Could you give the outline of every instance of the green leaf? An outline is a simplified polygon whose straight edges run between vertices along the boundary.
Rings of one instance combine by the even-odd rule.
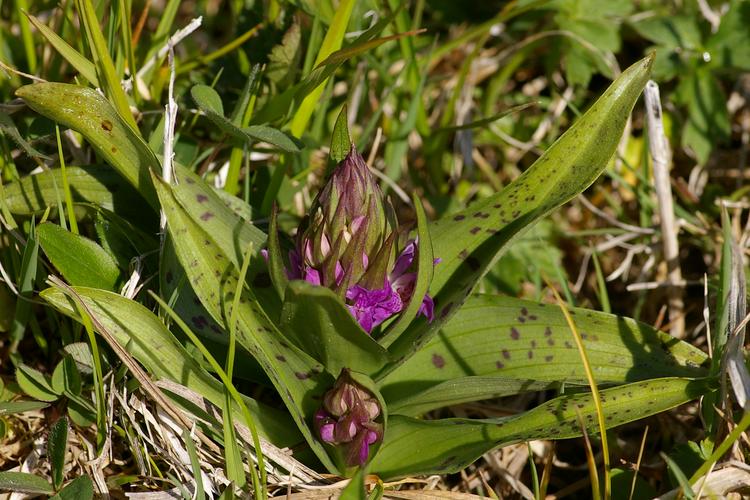
[[[136,191],[123,181],[122,177],[106,167],[100,166],[87,166],[85,167],[67,167],[66,172],[74,203],[88,203],[108,210],[115,211],[124,218],[143,217],[144,208]],[[57,201],[62,195],[62,177],[60,169],[52,169],[29,175],[3,186],[5,201],[11,213],[22,215],[42,214],[48,207],[57,207]],[[153,214],[149,209],[146,213]]]
[[[93,482],[89,476],[84,475],[76,478],[67,485],[56,495],[49,500],[89,500],[93,499]]]
[[[409,334],[401,336],[411,323],[415,319],[422,304],[422,299],[428,291],[433,276],[434,262],[434,257],[428,222],[421,201],[415,194],[411,197],[415,209],[417,221],[417,238],[418,242],[417,253],[417,275],[412,294],[412,298],[404,311],[399,315],[397,320],[390,326],[380,341],[382,345],[387,347],[395,341],[398,343],[389,350],[393,357],[397,357],[408,352],[411,348],[410,344],[415,340]]]
[[[100,87],[96,73],[96,69],[93,63],[87,59],[79,52],[72,47],[51,29],[44,24],[37,18],[27,13],[26,14],[29,20],[66,61],[72,66],[88,81],[95,87]]]
[[[281,315],[280,330],[302,350],[321,362],[333,377],[337,377],[344,367],[369,375],[383,367],[388,358],[387,351],[371,337],[365,333],[342,302],[332,290],[300,281],[290,281],[287,287]]]
[[[316,65],[320,63],[341,47],[343,40],[351,15],[354,6],[356,2],[353,0],[342,0],[336,10],[333,18],[324,38],[315,61]],[[291,122],[291,130],[294,135],[301,137],[305,131],[308,123],[315,109],[319,104],[319,100],[325,85],[325,78],[305,96],[300,103],[295,112]]]
[[[549,212],[571,199],[590,185],[604,169],[616,148],[630,112],[648,78],[652,58],[648,57],[628,68],[582,116],[523,174],[499,193],[471,204],[467,209],[445,217],[433,223],[430,229],[435,257],[442,261],[436,266],[430,290],[436,301],[436,320],[431,323],[419,322],[413,325],[409,335],[417,341],[412,346],[415,351],[437,332],[441,324],[457,310],[479,280],[500,256],[508,243]]]
[[[420,401],[422,390],[434,395],[440,384],[468,377],[499,377],[498,384],[509,379],[525,381],[587,385],[587,381],[572,334],[559,307],[505,296],[477,295],[470,298],[439,334],[427,343],[412,357],[380,382],[381,390],[389,405],[407,404],[413,400]],[[707,357],[703,352],[687,343],[678,340],[643,323],[609,314],[576,308],[570,308],[583,341],[598,384],[619,384],[660,377],[702,377],[708,371],[700,366],[707,362]]]
[[[74,287],[75,291],[83,300],[86,305],[122,346],[157,379],[168,379],[183,385],[203,396],[216,406],[221,406],[224,396],[223,385],[200,366],[153,313],[140,304],[115,293],[90,288]],[[248,397],[244,399],[255,420],[259,432],[279,446],[287,446],[299,442],[299,436],[294,431],[294,425],[284,413],[256,402]],[[71,301],[59,289],[49,288],[40,293],[41,297],[62,313],[79,321],[77,310]],[[242,419],[242,414],[236,409],[235,418]]]
[[[42,477],[32,474],[20,472],[13,472],[7,471],[5,472],[0,472],[0,491],[7,491],[20,493],[37,494],[51,494],[54,492],[50,484]]]
[[[670,49],[696,50],[700,48],[702,44],[702,35],[695,16],[685,15],[676,15],[672,14],[667,16],[651,17],[640,19],[636,22],[631,23],[631,25],[639,35],[650,41]]]
[[[117,73],[103,34],[100,27],[97,13],[91,0],[76,0],[76,5],[79,15],[79,19],[85,33],[99,81],[104,92],[112,102],[119,115],[132,130],[138,131],[137,125],[130,109],[127,97],[121,85],[121,77]]]
[[[270,80],[283,86],[294,77],[298,70],[298,66],[301,54],[300,45],[300,26],[296,22],[292,24],[284,35],[280,44],[273,47],[268,57],[269,61],[265,74]]]
[[[51,468],[52,483],[55,490],[58,490],[62,484],[64,476],[65,456],[67,447],[68,433],[68,422],[65,417],[61,417],[51,426],[47,444],[47,450]]]
[[[267,142],[286,152],[295,153],[301,151],[297,140],[285,133],[270,127],[258,125],[246,127],[239,127],[224,116],[223,104],[219,95],[212,88],[205,85],[197,85],[191,88],[191,95],[201,111],[205,114],[207,118],[225,133],[241,143],[251,144],[257,141]]]
[[[348,126],[348,119],[347,106],[345,104],[340,111],[333,128],[330,150],[330,157],[334,162],[338,163],[344,160],[349,153],[352,146]]]
[[[37,401],[4,401],[0,403],[0,416],[12,414],[23,413],[29,411],[36,411],[47,407],[49,404],[45,402]]]
[[[154,191],[149,176],[149,169],[160,169],[160,163],[137,132],[126,123],[104,97],[95,90],[80,86],[60,83],[38,83],[24,86],[16,90],[16,95],[21,98],[35,111],[62,125],[81,133],[92,145],[98,154],[124,177],[154,208],[158,207]]]
[[[515,378],[510,378],[499,376],[470,376],[451,379],[420,391],[415,389],[412,394],[407,394],[399,399],[388,402],[389,409],[392,414],[411,416],[419,416],[431,410],[453,405],[487,399],[520,394],[528,392],[548,390],[559,386],[558,382]],[[420,383],[414,383],[415,388],[419,387]]]
[[[72,233],[52,223],[43,223],[38,228],[39,241],[45,253],[54,266],[58,269],[68,282],[74,285],[94,287],[114,291],[120,278],[120,272],[115,262],[110,255],[95,242],[84,237]]]
[[[32,217],[32,222],[23,252],[20,275],[18,283],[18,290],[22,300],[16,300],[15,307],[15,312],[10,331],[10,337],[15,344],[19,343],[23,337],[28,323],[31,318],[31,298],[33,294],[34,283],[37,271],[39,243],[33,217]]]
[[[318,458],[330,471],[336,471],[335,467],[308,424],[319,404],[319,398],[325,390],[333,385],[332,377],[324,373],[322,366],[304,352],[282,340],[283,336],[249,292],[244,292],[237,312],[238,320],[237,343],[259,362],[279,393],[293,419]],[[161,204],[167,217],[169,233],[181,242],[176,247],[177,255],[196,294],[210,315],[220,324],[224,323],[229,313],[224,309],[231,304],[237,285],[238,271],[202,227],[193,221],[175,199],[169,186],[155,179],[155,183]]]
[[[50,382],[49,378],[39,371],[24,364],[20,364],[16,371],[16,379],[21,389],[25,393],[29,396],[35,399],[48,402],[53,402],[59,399],[60,394],[55,391]]]
[[[721,22],[716,33],[709,38],[706,43],[706,49],[712,58],[711,63],[714,68],[750,70],[750,34],[746,28],[750,23],[750,6],[747,2],[735,1],[729,3],[730,8],[721,18]]]
[[[12,140],[21,147],[28,156],[38,158],[45,160],[49,160],[51,159],[34,148],[23,138],[10,117],[6,113],[0,112],[0,132],[1,132]]]
[[[65,356],[58,364],[53,372],[51,383],[54,390],[59,394],[68,393],[76,395],[80,395],[81,391],[81,378],[74,359],[70,356]]]
[[[689,77],[681,80],[676,92],[680,102],[688,106],[688,118],[683,131],[682,142],[683,146],[690,148],[694,151],[700,163],[705,164],[717,142],[727,140],[731,132],[731,126],[726,104],[726,98],[720,84],[710,70],[702,69]]]
[[[581,421],[589,435],[597,433],[596,410],[590,392],[558,397],[531,410],[512,417],[480,420],[465,419],[421,420],[395,415],[389,417],[389,427],[380,450],[371,463],[371,472],[386,480],[406,476],[450,473],[459,471],[489,450],[514,443],[540,439],[562,439],[581,436]],[[650,380],[604,390],[600,393],[607,429],[664,411],[708,393],[710,389],[706,381],[680,378],[665,378]]]

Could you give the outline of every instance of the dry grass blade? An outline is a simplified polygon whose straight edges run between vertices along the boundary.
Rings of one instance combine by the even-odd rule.
[[[669,282],[674,283],[682,282],[682,276],[679,257],[679,248],[677,236],[679,228],[676,223],[669,174],[670,152],[662,121],[662,111],[658,85],[650,80],[644,88],[644,94],[648,127],[649,148],[653,163],[654,185],[658,202],[659,216],[661,226],[664,257],[667,265]],[[669,309],[670,333],[677,338],[684,338],[685,334],[684,306],[681,288],[672,285],[669,289]]]
[[[60,289],[80,306],[83,311],[89,316],[96,330],[104,339],[141,385],[144,391],[168,414],[177,422],[181,423],[187,430],[192,428],[192,421],[180,411],[175,405],[165,398],[161,391],[151,380],[148,375],[132,357],[116,340],[113,336],[90,309],[74,289],[55,276],[50,276],[49,281],[52,285]],[[211,451],[218,451],[219,447],[199,431],[195,431],[198,437]]]

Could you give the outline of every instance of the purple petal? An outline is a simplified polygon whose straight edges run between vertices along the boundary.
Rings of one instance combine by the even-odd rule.
[[[429,295],[425,294],[425,295],[418,311],[419,314],[422,314],[427,317],[428,321],[432,322],[434,318],[434,301]]]
[[[332,423],[327,423],[320,426],[319,431],[320,437],[322,441],[329,443],[334,443],[334,432],[335,424],[331,422]]]
[[[320,286],[321,284],[321,280],[320,273],[315,269],[310,267],[304,268],[304,280],[313,285]]]
[[[403,302],[398,294],[393,289],[390,284],[386,282],[385,286],[381,289],[369,290],[359,285],[355,285],[347,291],[346,298],[352,302],[348,306],[350,311],[362,328],[369,333],[377,326],[390,317],[403,309]]]
[[[411,265],[415,257],[417,245],[416,240],[410,240],[407,244],[402,252],[396,260],[395,264],[390,276],[392,280],[399,278]]]

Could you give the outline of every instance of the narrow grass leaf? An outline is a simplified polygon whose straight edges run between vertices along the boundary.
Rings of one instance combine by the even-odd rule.
[[[89,82],[95,87],[100,87],[96,73],[96,68],[92,62],[71,46],[67,42],[51,29],[34,16],[26,13],[29,20],[35,27],[65,60],[74,68]]]
[[[33,294],[33,289],[35,278],[37,272],[39,243],[36,232],[34,218],[32,218],[28,236],[23,252],[19,279],[17,286],[19,297],[16,303],[15,312],[9,334],[12,343],[11,350],[15,350],[18,344],[23,338],[27,326],[31,318],[31,304],[30,300]]]
[[[688,500],[692,500],[695,498],[695,494],[687,477],[676,462],[664,452],[660,452],[660,455],[667,465],[670,471],[680,486],[682,493]]]
[[[138,128],[129,106],[127,97],[121,85],[121,80],[117,73],[99,24],[99,20],[91,0],[76,0],[76,5],[81,23],[83,26],[92,55],[94,64],[97,71],[98,79],[105,93],[113,104],[119,115],[132,130],[137,133]]]
[[[347,106],[345,104],[340,111],[335,122],[331,138],[330,157],[334,162],[338,163],[344,160],[349,153],[352,144],[350,138],[347,119],[348,119]]]
[[[31,158],[36,158],[44,160],[51,160],[48,156],[43,154],[34,148],[23,138],[9,115],[3,112],[0,112],[0,132],[9,138],[25,151],[24,152]]]
[[[197,453],[196,447],[190,432],[188,429],[184,429],[182,436],[186,446],[195,483],[195,490],[193,498],[195,500],[206,500],[200,460]]]

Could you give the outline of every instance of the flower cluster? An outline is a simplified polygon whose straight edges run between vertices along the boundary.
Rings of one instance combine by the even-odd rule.
[[[363,329],[369,333],[376,327],[408,306],[414,290],[416,273],[411,270],[419,244],[415,239],[408,242],[397,256],[398,229],[393,209],[384,199],[383,195],[364,160],[352,146],[350,153],[335,169],[330,178],[313,203],[310,214],[298,232],[295,249],[290,252],[290,265],[287,271],[288,279],[300,279],[315,285],[331,288],[345,300],[348,308]],[[424,295],[419,311],[432,322],[434,305],[430,295]]]
[[[315,413],[315,425],[322,440],[328,444],[343,446],[347,466],[363,465],[367,461],[370,451],[370,447],[382,439],[382,425],[375,422],[381,412],[379,402],[370,392],[355,381],[348,370],[344,369],[332,389],[325,394],[323,407]]]

